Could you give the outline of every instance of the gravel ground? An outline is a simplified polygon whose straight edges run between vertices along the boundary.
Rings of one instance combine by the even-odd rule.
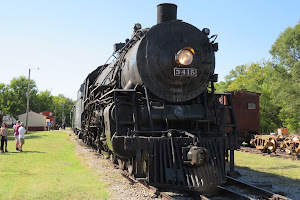
[[[81,140],[78,139],[76,135],[72,132],[68,132],[72,138],[76,147],[76,154],[85,159],[85,161],[99,177],[99,181],[104,184],[108,186],[108,188],[110,195],[110,199],[115,200],[150,200],[157,199],[154,194],[150,192],[136,184],[131,183],[129,180],[122,176],[121,170],[114,167],[109,159],[104,158],[93,149],[84,144]]]
[[[300,180],[296,181],[291,179],[280,176],[254,171],[248,168],[240,167],[236,167],[236,171],[237,171],[243,176],[239,178],[236,178],[239,180],[256,186],[261,187],[266,190],[271,191],[275,193],[283,195],[294,200],[300,200]]]
[[[76,153],[83,158],[85,161],[99,177],[100,182],[106,185],[108,185],[108,189],[111,195],[110,199],[115,200],[121,200],[125,199],[130,200],[148,200],[159,199],[153,193],[147,190],[139,185],[132,183],[121,174],[121,170],[116,168],[111,164],[110,160],[104,158],[100,155],[93,149],[84,144],[73,132],[69,131],[68,132],[74,143],[76,147]],[[286,178],[258,172],[251,170],[247,168],[236,167],[236,170],[243,176],[238,179],[247,183],[261,187],[265,189],[288,197],[294,200],[300,199],[300,181],[296,181]],[[172,196],[176,199],[181,200],[186,200],[190,198],[175,194],[170,196]]]

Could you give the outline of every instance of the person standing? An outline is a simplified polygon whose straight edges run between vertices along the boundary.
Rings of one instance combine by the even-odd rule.
[[[50,120],[47,124],[47,131],[50,131],[50,127],[51,125]]]
[[[19,134],[19,151],[22,152],[22,146],[24,145],[25,141],[25,134],[26,130],[24,126],[24,124],[25,123],[21,122],[20,127],[18,130]]]
[[[0,146],[1,150],[1,153],[4,153],[4,143],[5,145],[5,152],[7,152],[7,138],[8,130],[4,121],[1,126],[0,132],[1,138],[1,148]]]
[[[18,129],[20,128],[20,121],[18,120],[16,125],[14,127],[15,132],[14,130],[14,135],[16,142],[16,150],[18,151],[19,150],[18,146],[19,148],[19,133]]]

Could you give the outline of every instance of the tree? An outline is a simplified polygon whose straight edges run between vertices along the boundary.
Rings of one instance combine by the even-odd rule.
[[[227,82],[230,81],[228,82],[232,81],[241,76],[244,76],[246,71],[247,70],[246,65],[241,65],[236,67],[235,68],[235,69],[230,71],[229,74],[230,75],[225,76],[225,79]]]
[[[6,90],[7,88],[5,84],[1,83],[0,84],[0,114],[3,113],[5,113],[4,108],[5,110],[6,104],[5,106],[7,96],[6,95]]]
[[[54,107],[53,100],[53,96],[52,96],[50,91],[46,90],[47,91],[42,91],[37,94],[35,101],[35,109],[33,109],[37,112],[50,111],[48,112],[55,110],[53,109]]]
[[[240,65],[230,72],[230,78],[226,83],[222,83],[221,87],[222,86],[226,85],[227,87],[225,91],[230,91],[246,89],[248,91],[261,93],[260,100],[260,119],[261,131],[265,133],[272,132],[276,130],[277,128],[282,126],[282,122],[279,116],[280,111],[282,108],[280,103],[280,97],[278,97],[278,90],[285,87],[285,82],[280,80],[287,75],[284,67],[276,65],[271,62],[262,62],[260,63],[251,63],[247,65],[243,65],[242,69]]]
[[[225,77],[226,82],[221,82],[215,85],[218,92],[246,89],[249,91],[261,93],[260,102],[261,127],[263,132],[275,131],[278,127],[287,127],[290,132],[300,132],[300,68],[300,21],[296,26],[287,28],[277,39],[270,51],[273,56],[274,60],[260,63],[252,63],[249,65],[244,65],[238,66]]]
[[[49,90],[38,92],[36,84],[34,80],[30,80],[30,110],[38,113],[45,111],[54,112],[56,106],[56,121],[61,124],[62,120],[62,111],[64,111],[65,119],[66,124],[70,124],[70,113],[74,103],[72,99],[68,98],[61,94],[57,96],[52,96]],[[6,85],[7,84],[0,83],[0,113],[12,115],[15,119],[19,115],[25,113],[27,109],[27,95],[28,79],[24,76],[20,76],[20,77],[12,79],[10,84]],[[64,108],[61,106],[64,105]]]
[[[275,60],[286,69],[286,73],[284,79],[281,79],[286,87],[281,87],[281,90],[277,91],[277,95],[279,96],[281,101],[278,102],[282,107],[279,114],[280,118],[283,122],[283,125],[287,127],[292,131],[296,132],[300,132],[300,103],[299,99],[300,95],[300,22],[294,27],[288,27],[284,32],[280,34],[276,41],[273,45],[270,52]]]
[[[282,33],[280,35],[277,39],[276,41],[273,45],[270,51],[271,55],[273,55],[274,59],[278,60],[280,63],[284,65],[290,70],[295,67],[295,64],[299,62],[300,58],[300,22],[298,22],[298,24],[294,27],[293,28],[289,27]]]
[[[66,98],[64,95],[60,94],[58,96],[54,96],[53,99],[54,104],[52,105],[56,105],[56,121],[57,123],[61,123],[62,121],[62,112],[64,111],[65,120],[66,124],[70,124],[70,113],[73,106],[75,102],[71,99],[70,98]],[[53,110],[55,110],[55,107],[53,107]]]
[[[28,79],[24,77],[26,76],[21,76],[18,78],[13,78],[10,83],[7,87],[5,94],[6,102],[4,103],[5,107],[4,109],[3,109],[5,113],[11,115],[15,118],[19,115],[26,112],[27,102],[27,95]],[[30,104],[33,105],[36,98],[36,96],[38,92],[35,81],[31,80],[30,81],[30,92],[29,90],[30,98]]]
[[[246,65],[240,65],[242,66],[237,66],[236,68],[231,70],[229,73],[229,75],[225,76],[225,82],[221,81],[221,82],[215,84],[216,91],[219,92],[229,91],[232,89],[229,89],[230,85],[238,78],[245,75],[246,67]],[[241,87],[242,89],[242,86],[238,86],[236,87]]]
[[[215,83],[214,87],[215,85],[216,92],[223,92],[228,91],[228,87],[230,84],[230,82],[229,81],[223,82],[225,81],[221,81],[217,83]]]

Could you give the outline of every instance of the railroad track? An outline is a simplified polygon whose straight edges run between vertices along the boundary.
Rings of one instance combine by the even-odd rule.
[[[230,200],[234,199],[239,200],[292,200],[286,197],[266,190],[256,186],[251,185],[233,178],[228,176],[227,177],[227,183],[221,186],[217,186],[216,192],[212,195],[204,195],[196,192],[182,191],[187,198],[197,200]],[[138,184],[148,190],[153,192],[155,198],[159,198],[165,200],[174,200],[175,198],[162,191],[158,188],[151,186],[149,186],[146,182],[137,180],[130,176],[126,171],[122,171],[122,175],[129,180],[132,184]]]
[[[144,181],[134,179],[126,170],[121,170],[122,176],[126,178],[131,184],[138,184],[139,186],[144,188],[152,193],[153,193],[153,198],[157,198],[167,200],[176,200],[178,196],[180,196],[185,199],[199,200],[223,200],[242,199],[240,200],[248,199],[253,200],[257,199],[262,200],[262,199],[271,200],[291,200],[288,198],[268,191],[255,186],[250,185],[243,182],[227,176],[227,183],[224,185],[217,186],[217,189],[214,195],[204,195],[199,193],[186,191],[174,191],[170,190],[167,192],[158,188],[149,185]],[[118,165],[110,162],[113,167],[120,169]],[[176,192],[178,195],[174,197],[173,196]],[[170,196],[169,193],[174,193]],[[83,145],[87,146],[84,143]]]
[[[164,200],[173,200],[175,199],[166,193],[162,191],[155,187],[148,185],[145,181],[137,180],[134,178],[124,170],[122,170],[122,176],[129,180],[132,184],[137,184],[143,187],[149,191],[153,192],[153,196],[154,198],[158,198]]]
[[[283,196],[263,189],[246,183],[238,180],[231,177],[227,176],[227,182],[226,184],[221,186],[217,186],[218,188],[216,193],[218,194],[211,196],[200,195],[198,199],[205,200],[212,200],[227,199],[248,200],[292,200],[288,198]]]
[[[281,152],[278,148],[276,152],[277,153],[270,153],[272,154],[264,153],[263,153],[259,150],[253,147],[239,147],[241,148],[236,150],[236,151],[248,153],[255,154],[259,154],[263,156],[267,156],[281,158],[285,159],[300,160],[300,158],[299,158],[295,155],[289,155],[284,152]]]
[[[257,186],[251,185],[239,180],[235,179],[231,177],[227,176],[227,180],[226,184],[217,186],[216,191],[212,194],[208,195],[204,195],[194,191],[172,191],[172,189],[168,190],[168,192],[165,192],[165,189],[160,189],[160,188],[148,185],[147,182],[141,180],[137,180],[125,170],[121,170],[122,176],[129,180],[133,184],[137,184],[140,186],[153,193],[153,198],[157,198],[165,200],[175,200],[179,198],[172,196],[177,193],[177,196],[185,197],[190,200],[233,200],[231,199],[240,200],[291,200],[291,199],[281,195],[268,191]],[[119,168],[118,164],[111,163],[115,168]],[[171,193],[173,195],[168,195]]]

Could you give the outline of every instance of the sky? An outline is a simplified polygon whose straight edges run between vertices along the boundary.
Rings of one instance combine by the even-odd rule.
[[[77,91],[87,75],[99,66],[104,64],[113,52],[113,45],[120,42],[124,42],[126,38],[130,38],[135,23],[140,23],[144,29],[155,25],[157,20],[157,5],[161,3],[173,3],[177,5],[177,18],[193,25],[200,29],[209,28],[212,34],[218,34],[219,50],[216,54],[216,68],[215,73],[219,74],[219,81],[224,81],[224,77],[233,69],[239,65],[271,59],[269,51],[278,37],[286,28],[295,26],[300,20],[300,0],[253,0],[249,1],[229,0],[202,1],[198,0],[177,0],[171,1],[151,0],[118,0],[37,0],[0,0],[0,83],[9,84],[14,77],[24,76],[28,78],[28,72],[31,68],[31,77],[36,83],[39,91],[49,90],[54,95],[62,94],[74,100],[76,99]]]

